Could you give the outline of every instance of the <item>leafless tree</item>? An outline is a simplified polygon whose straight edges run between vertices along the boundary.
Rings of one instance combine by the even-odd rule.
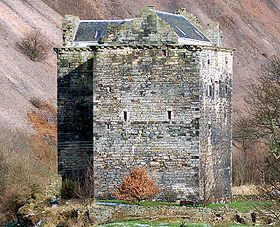
[[[249,91],[248,96],[245,100],[249,105],[249,109],[251,117],[252,126],[255,130],[255,134],[258,140],[266,144],[270,153],[274,155],[278,160],[280,157],[280,92],[280,55],[272,56],[264,66],[262,71],[259,75],[257,83],[253,84]]]

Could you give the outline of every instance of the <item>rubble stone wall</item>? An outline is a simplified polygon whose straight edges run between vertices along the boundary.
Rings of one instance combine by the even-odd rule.
[[[83,172],[92,158],[93,142],[93,121],[92,117],[93,105],[92,101],[93,97],[92,74],[93,56],[91,49],[87,48],[61,48],[56,50],[58,55],[58,76],[57,80],[58,86],[57,100],[58,110],[58,172],[65,177],[72,177]]]
[[[93,114],[94,162],[96,177],[96,189],[98,194],[114,190],[114,182],[120,184],[125,173],[137,166],[146,167],[150,175],[162,189],[166,188],[174,190],[183,198],[192,195],[198,198],[199,172],[200,161],[199,156],[199,120],[200,116],[199,89],[199,60],[197,51],[194,47],[162,46],[128,46],[120,48],[107,47],[103,48],[97,48],[93,69]]]
[[[206,197],[214,197],[217,202],[222,202],[231,200],[231,154],[232,134],[231,130],[232,94],[232,72],[233,52],[229,49],[217,49],[208,47],[203,49],[200,54],[201,58],[201,70],[200,68],[201,82],[200,86],[201,92],[201,107],[200,130],[200,142],[201,162],[201,172],[200,185],[201,193],[203,196],[203,189]]]

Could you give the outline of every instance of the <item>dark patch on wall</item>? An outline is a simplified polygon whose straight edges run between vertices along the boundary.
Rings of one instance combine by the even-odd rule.
[[[92,70],[93,61],[91,59],[84,63],[79,65],[79,57],[75,63],[75,59],[69,59],[67,66],[71,65],[74,69],[64,75],[59,73],[58,80],[58,94],[57,98],[58,110],[58,171],[65,177],[70,177],[73,175],[79,174],[83,172],[92,157],[93,143],[92,139],[93,137],[93,107]],[[61,71],[65,63],[65,62],[61,60],[62,64]],[[79,66],[75,68],[75,64]]]

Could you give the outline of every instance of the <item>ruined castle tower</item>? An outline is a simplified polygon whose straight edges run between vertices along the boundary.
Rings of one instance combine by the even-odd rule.
[[[63,20],[63,46],[55,49],[58,57],[58,159],[59,173],[66,177],[72,177],[84,170],[89,162],[93,161],[95,180],[95,193],[97,197],[114,189],[114,182],[120,184],[124,175],[132,168],[141,166],[147,168],[150,176],[155,179],[163,192],[168,189],[177,193],[179,199],[202,199],[207,196],[216,201],[229,201],[231,197],[231,106],[233,49],[223,48],[218,23],[212,23],[205,30],[200,26],[197,18],[182,10],[175,14],[158,11],[153,7],[147,7],[133,19],[121,20],[81,20],[74,16],[66,16]]]

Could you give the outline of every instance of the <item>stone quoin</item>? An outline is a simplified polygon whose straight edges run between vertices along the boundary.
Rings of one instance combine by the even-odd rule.
[[[184,8],[174,14],[158,11],[152,6],[148,6],[133,19],[119,20],[81,20],[77,17],[68,15],[63,18],[63,46],[55,49],[58,59],[58,171],[64,177],[74,178],[85,170],[89,162],[94,162],[95,196],[101,198],[103,194],[114,190],[114,182],[120,184],[124,175],[135,167],[146,167],[150,177],[154,179],[161,189],[158,200],[167,189],[175,192],[179,200],[199,200],[208,195],[214,201],[221,202],[231,200],[231,170],[232,128],[231,120],[232,108],[232,93],[233,49],[222,47],[222,34],[217,23],[211,23],[205,29],[200,25],[198,18],[190,14]]]

